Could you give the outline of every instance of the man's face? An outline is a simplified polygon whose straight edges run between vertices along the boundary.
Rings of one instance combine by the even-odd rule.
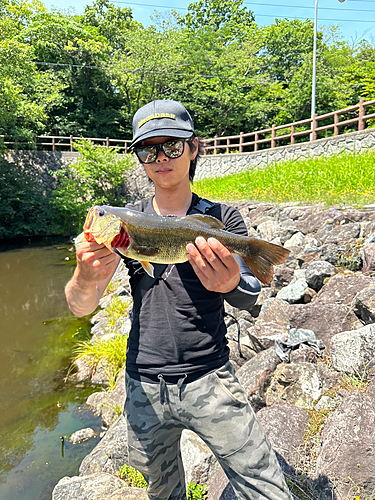
[[[145,171],[156,187],[156,186],[168,189],[175,187],[182,183],[189,185],[189,175],[190,161],[195,158],[198,150],[197,146],[192,154],[189,146],[186,142],[182,156],[175,158],[170,158],[164,154],[163,150],[159,149],[157,157],[153,163],[144,164]],[[171,140],[175,140],[175,138],[162,136],[164,137],[156,137],[144,140],[142,146],[161,144]],[[197,144],[199,139],[195,138],[195,140]]]

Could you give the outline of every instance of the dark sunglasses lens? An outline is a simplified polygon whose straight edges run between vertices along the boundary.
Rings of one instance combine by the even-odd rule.
[[[163,144],[162,147],[164,152],[167,157],[172,158],[177,158],[181,156],[183,154],[184,150],[184,142],[183,140],[179,140],[177,141],[169,141]]]
[[[139,148],[135,149],[135,152],[138,158],[141,163],[151,163],[155,161],[157,154],[157,148],[155,147],[151,146],[149,147]]]

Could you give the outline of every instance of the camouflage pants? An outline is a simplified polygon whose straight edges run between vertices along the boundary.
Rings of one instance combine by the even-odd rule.
[[[274,453],[247,400],[246,395],[234,374],[232,364],[228,363],[218,370],[190,383],[184,384],[183,379],[177,384],[166,384],[163,377],[159,376],[160,384],[140,382],[126,375],[127,397],[125,407],[128,429],[129,463],[143,474],[148,484],[147,492],[150,500],[186,500],[184,473],[180,449],[180,439],[183,429],[191,430],[204,440],[219,461],[239,499],[244,500],[292,500],[291,496]]]

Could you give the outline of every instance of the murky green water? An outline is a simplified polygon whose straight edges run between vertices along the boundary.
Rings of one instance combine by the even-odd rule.
[[[50,500],[53,487],[61,477],[76,475],[82,458],[99,442],[94,439],[85,444],[73,446],[64,437],[64,449],[62,449],[62,437],[89,425],[99,431],[100,421],[83,405],[86,398],[95,389],[78,384],[68,384],[64,381],[73,343],[87,336],[90,326],[86,321],[75,318],[69,311],[65,301],[63,290],[74,269],[71,264],[72,255],[67,244],[40,246],[29,245],[22,248],[0,249],[0,479],[0,500]]]

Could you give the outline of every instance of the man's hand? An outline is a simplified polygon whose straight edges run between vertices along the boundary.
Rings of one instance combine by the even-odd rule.
[[[84,241],[79,244],[76,250],[77,260],[77,277],[87,283],[96,283],[106,280],[113,275],[119,261],[119,257],[108,249],[105,245],[94,242],[88,242]]]
[[[70,309],[76,316],[81,317],[91,313],[95,310],[101,297],[112,277],[120,261],[120,257],[109,250],[103,245],[100,245],[95,242],[88,242],[84,241],[78,245],[76,250],[77,260],[77,266],[71,279],[65,287],[65,294]]]
[[[188,259],[201,282],[207,290],[223,293],[229,292],[236,288],[240,281],[240,269],[239,265],[227,248],[214,238],[210,238],[206,241],[202,236],[195,239],[195,244],[191,243],[187,244]]]

